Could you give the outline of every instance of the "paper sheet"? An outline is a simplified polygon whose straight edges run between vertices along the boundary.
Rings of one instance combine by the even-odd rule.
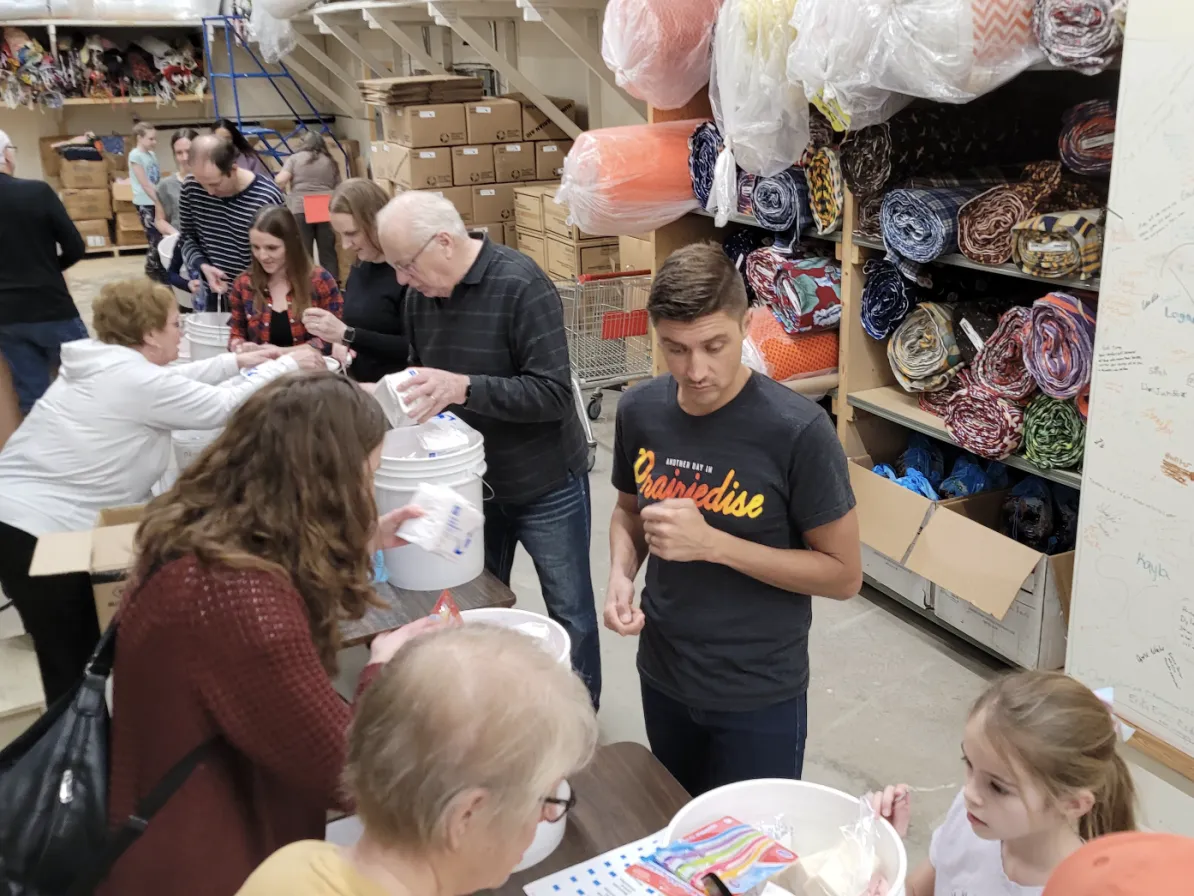
[[[528,884],[523,888],[527,896],[633,896],[652,895],[654,891],[638,882],[626,874],[626,868],[664,844],[664,832],[660,831],[642,839],[610,851],[595,858]]]

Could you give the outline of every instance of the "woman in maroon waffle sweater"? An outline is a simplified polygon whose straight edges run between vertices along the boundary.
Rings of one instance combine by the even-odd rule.
[[[372,599],[372,550],[400,545],[394,530],[417,510],[396,511],[378,520],[371,483],[387,422],[373,399],[344,377],[320,373],[280,379],[259,391],[235,412],[221,436],[181,476],[173,488],[148,506],[137,535],[138,567],[120,611],[115,661],[109,820],[119,825],[168,769],[191,749],[217,734],[223,741],[152,820],[142,837],[120,859],[99,892],[105,896],[232,896],[261,861],[287,842],[323,837],[327,809],[343,806],[338,786],[344,765],[350,708],[334,691],[329,676],[336,669],[339,619],[360,616]],[[430,620],[376,638],[357,694],[406,639],[434,622]]]

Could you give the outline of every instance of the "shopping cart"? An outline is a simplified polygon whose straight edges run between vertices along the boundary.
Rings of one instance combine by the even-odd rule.
[[[602,407],[602,389],[651,375],[651,347],[646,306],[651,280],[650,271],[638,270],[618,273],[583,275],[575,280],[555,283],[562,300],[572,371],[572,385],[578,413],[582,422],[589,447],[589,470],[594,466],[596,443],[590,422],[600,418]],[[584,389],[592,390],[586,403]]]

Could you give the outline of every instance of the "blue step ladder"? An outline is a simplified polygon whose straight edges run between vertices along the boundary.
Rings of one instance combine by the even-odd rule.
[[[215,117],[232,119],[246,138],[256,137],[260,144],[259,153],[273,158],[280,164],[295,151],[289,143],[309,129],[303,118],[318,120],[320,133],[331,137],[344,158],[347,177],[352,177],[351,160],[330,127],[330,121],[318,111],[304,89],[281,61],[276,64],[280,70],[272,71],[266,67],[247,39],[247,22],[242,15],[219,15],[203,17],[204,60],[207,76],[211,81],[211,94]],[[239,98],[238,85],[242,79],[266,79],[293,115],[297,126],[289,133],[284,135],[278,129],[243,123]],[[216,79],[230,80],[235,115],[221,115]],[[223,31],[223,50],[227,59],[226,71],[217,71],[213,63],[213,41],[215,52],[220,52],[219,41],[214,35],[217,28]],[[237,71],[234,50],[237,46],[243,49],[256,67],[256,71]],[[285,83],[291,84],[306,105],[308,114],[301,114],[280,86]]]

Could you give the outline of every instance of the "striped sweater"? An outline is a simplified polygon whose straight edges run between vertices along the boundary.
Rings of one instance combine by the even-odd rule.
[[[198,273],[201,264],[211,264],[225,272],[229,283],[249,267],[252,257],[248,230],[261,207],[284,204],[284,196],[270,179],[258,175],[243,191],[230,197],[214,197],[192,178],[187,178],[182,187],[179,203],[179,218],[183,255],[187,267]]]

